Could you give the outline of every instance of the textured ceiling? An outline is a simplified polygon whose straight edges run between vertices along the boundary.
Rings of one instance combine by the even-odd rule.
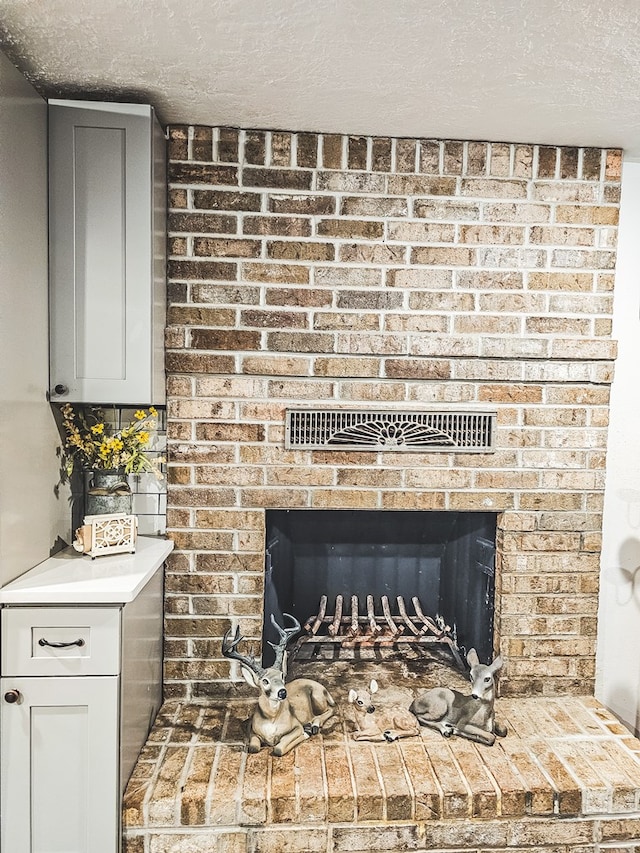
[[[640,0],[0,0],[0,47],[43,94],[148,101],[156,107],[162,122],[402,136],[516,141],[626,148],[627,154],[640,159]]]

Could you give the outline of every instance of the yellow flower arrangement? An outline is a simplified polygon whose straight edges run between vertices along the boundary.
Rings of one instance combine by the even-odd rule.
[[[61,406],[62,426],[64,431],[63,464],[66,473],[69,477],[77,464],[84,470],[100,470],[123,469],[125,474],[154,473],[159,479],[162,475],[158,464],[165,460],[149,457],[148,452],[151,435],[157,424],[157,410],[151,405],[148,410],[140,409],[135,412],[133,420],[125,427],[111,435],[102,410],[98,408],[76,411],[69,403]]]

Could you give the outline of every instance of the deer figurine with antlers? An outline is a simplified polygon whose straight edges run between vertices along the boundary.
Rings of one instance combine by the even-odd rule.
[[[285,755],[310,735],[318,732],[322,725],[334,714],[335,702],[324,685],[310,679],[298,678],[285,685],[286,667],[286,646],[290,638],[300,630],[300,623],[288,614],[282,614],[293,620],[294,625],[289,628],[280,627],[272,614],[271,621],[280,636],[279,643],[269,643],[277,654],[274,663],[270,668],[263,668],[256,658],[238,652],[237,647],[243,639],[238,627],[233,635],[231,630],[227,631],[222,642],[223,655],[240,663],[242,675],[249,684],[259,689],[258,701],[250,722],[248,752],[257,753],[263,745],[271,747],[275,756]]]
[[[497,657],[490,665],[482,665],[474,648],[467,653],[467,662],[470,667],[469,678],[472,685],[471,695],[465,695],[456,690],[444,687],[438,687],[431,689],[414,699],[409,709],[417,718],[420,725],[436,729],[445,737],[457,735],[485,745],[493,745],[497,736],[504,737],[507,733],[506,727],[496,721],[494,711],[495,689],[494,675],[503,665],[501,657]]]

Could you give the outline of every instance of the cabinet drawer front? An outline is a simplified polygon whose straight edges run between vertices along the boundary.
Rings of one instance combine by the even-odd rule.
[[[102,675],[118,674],[120,659],[120,610],[116,608],[35,608],[7,607],[2,610],[2,676],[49,676]]]

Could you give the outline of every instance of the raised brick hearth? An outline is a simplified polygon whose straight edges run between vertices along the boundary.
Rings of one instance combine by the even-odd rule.
[[[369,851],[505,851],[634,853],[640,845],[640,743],[591,697],[504,699],[498,702],[499,713],[509,728],[508,737],[487,748],[459,739],[446,740],[433,730],[389,745],[352,741],[346,722],[338,724],[333,732],[312,738],[283,758],[272,758],[265,749],[253,756],[246,753],[240,722],[250,711],[246,700],[185,704],[173,701],[164,705],[127,789],[124,810],[124,853],[350,853]]]

